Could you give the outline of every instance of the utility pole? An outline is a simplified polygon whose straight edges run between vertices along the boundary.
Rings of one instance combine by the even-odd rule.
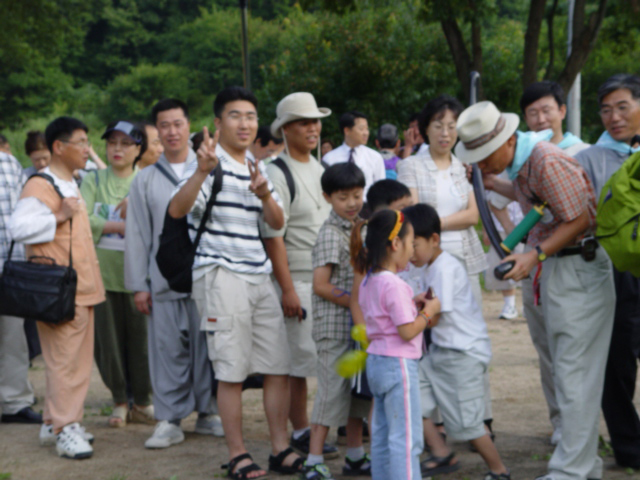
[[[242,34],[242,46],[243,68],[244,87],[250,90],[251,88],[249,60],[248,37],[248,0],[239,0],[241,12]]]
[[[581,130],[581,112],[580,108],[581,98],[581,73],[578,74],[569,92],[567,99],[567,130],[580,138]],[[569,0],[568,27],[568,43],[567,58],[571,55],[572,50],[573,28],[574,28],[573,21],[575,5],[575,0]]]

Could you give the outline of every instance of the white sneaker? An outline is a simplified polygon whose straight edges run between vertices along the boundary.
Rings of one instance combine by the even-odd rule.
[[[159,449],[166,448],[184,441],[184,434],[180,427],[173,424],[165,420],[163,420],[156,424],[156,426],[152,435],[145,443],[145,447],[149,449]]]
[[[53,425],[42,424],[39,435],[40,446],[52,446],[56,444],[57,438],[53,431]],[[86,431],[84,427],[76,423],[71,425],[78,425],[75,427],[83,437],[89,444],[93,444],[94,440],[94,435]]]
[[[93,449],[87,440],[86,441],[83,435],[83,431],[78,423],[74,423],[64,427],[62,431],[58,434],[56,442],[56,450],[59,456],[72,459],[82,459],[91,457],[93,453]]]
[[[505,304],[503,307],[502,311],[500,314],[499,319],[508,319],[510,320],[515,318],[519,316],[518,315],[517,308]]]
[[[551,445],[556,446],[559,444],[562,438],[562,431],[558,428],[554,429],[554,430],[550,440]]]
[[[209,416],[198,418],[195,425],[195,433],[207,435],[212,435],[218,437],[224,437],[224,432],[220,416],[218,415],[209,415]]]

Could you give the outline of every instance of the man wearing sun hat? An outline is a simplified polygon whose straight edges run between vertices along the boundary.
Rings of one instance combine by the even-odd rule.
[[[329,108],[318,108],[313,94],[305,92],[297,92],[284,97],[277,106],[277,117],[271,125],[271,135],[284,140],[285,150],[279,155],[279,159],[267,165],[267,173],[282,201],[285,221],[281,229],[276,230],[261,221],[261,231],[265,246],[273,266],[274,285],[280,293],[292,362],[290,378],[291,400],[289,417],[294,430],[290,445],[308,455],[310,437],[309,420],[307,414],[307,387],[306,378],[316,376],[317,356],[315,343],[312,338],[312,284],[313,272],[311,255],[320,227],[327,218],[331,209],[330,205],[324,200],[320,181],[324,168],[311,153],[319,146],[322,127],[321,119],[331,115]],[[325,444],[324,454],[330,458],[338,454],[337,448]],[[285,172],[289,170],[293,183],[293,191],[289,186]]]
[[[554,380],[562,422],[562,437],[548,464],[548,474],[540,478],[547,480],[586,479],[602,478],[602,462],[597,453],[600,399],[602,395],[605,365],[612,327],[615,295],[610,262],[604,248],[599,248],[594,238],[596,201],[593,185],[579,163],[550,142],[550,131],[524,133],[517,131],[519,117],[512,113],[501,113],[492,102],[481,102],[466,109],[459,117],[457,127],[460,141],[454,152],[465,163],[477,163],[484,175],[497,174],[507,170],[512,185],[500,185],[499,192],[517,200],[526,215],[534,204],[547,202],[547,214],[529,231],[526,253],[510,255],[504,261],[515,260],[515,266],[506,277],[520,280],[536,273],[535,268],[544,262],[539,281],[540,296],[553,362]]]

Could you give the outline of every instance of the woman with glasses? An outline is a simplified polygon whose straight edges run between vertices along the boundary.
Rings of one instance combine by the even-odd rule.
[[[144,127],[127,121],[117,121],[109,124],[101,139],[106,139],[106,153],[109,164],[108,168],[88,174],[82,183],[81,192],[87,206],[94,241],[107,296],[106,302],[95,307],[95,359],[103,381],[112,393],[114,405],[108,424],[113,427],[123,427],[128,421],[155,424],[151,395],[152,391],[148,366],[146,317],[136,309],[132,293],[124,288],[124,244],[127,198],[131,184],[138,170],[134,165],[147,149],[147,139]],[[129,409],[130,396],[133,401]]]

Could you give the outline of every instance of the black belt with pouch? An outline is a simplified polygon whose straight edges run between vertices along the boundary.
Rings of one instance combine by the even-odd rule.
[[[595,238],[596,237],[590,236],[591,237],[586,237],[577,245],[569,247],[564,248],[555,254],[558,258],[566,256],[577,255],[581,255],[583,259],[588,262],[595,260],[596,255],[596,251],[600,245]]]

